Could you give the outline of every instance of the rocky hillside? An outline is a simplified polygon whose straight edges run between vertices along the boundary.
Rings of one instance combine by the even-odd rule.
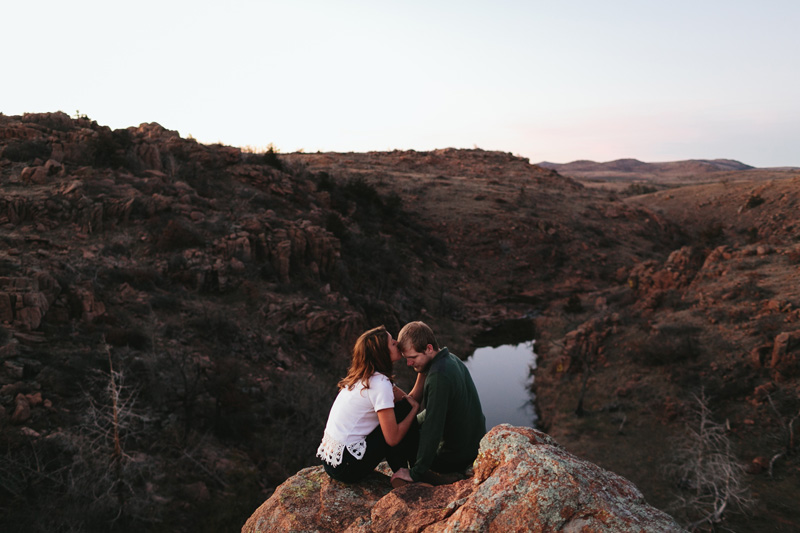
[[[753,504],[741,513],[732,504],[725,521],[733,529],[794,531],[800,522],[793,502],[798,493],[797,426],[800,421],[799,371],[800,301],[797,206],[800,202],[800,171],[761,171],[753,181],[744,176],[703,185],[676,187],[669,179],[645,182],[656,192],[649,194],[616,194],[610,188],[587,187],[506,154],[441,150],[429,153],[351,154],[295,154],[287,156],[321,172],[324,167],[342,177],[356,175],[409,199],[411,211],[447,243],[452,270],[439,271],[440,283],[464,303],[461,324],[476,322],[484,330],[511,318],[534,317],[539,359],[534,381],[541,427],[574,452],[634,481],[651,503],[680,515],[686,524],[698,519],[698,507],[676,505],[695,482],[670,475],[668,467],[678,462],[675,443],[697,428],[696,411],[707,408],[714,422],[722,425],[733,453],[731,467],[741,467]],[[420,160],[439,168],[448,159],[461,166],[456,176],[409,165]],[[528,168],[527,173],[514,173],[511,168]],[[706,399],[702,409],[695,398]]]
[[[0,529],[41,531],[107,528],[156,531],[237,530],[278,485],[310,465],[352,341],[362,330],[382,323],[395,333],[408,320],[425,319],[456,354],[470,354],[475,336],[512,320],[531,320],[537,333],[536,395],[543,428],[569,451],[633,481],[655,507],[666,508],[683,485],[657,467],[670,461],[671,440],[691,424],[695,396],[705,391],[714,420],[722,424],[738,458],[748,468],[745,481],[758,502],[746,515],[726,514],[726,524],[752,531],[767,523],[777,531],[794,531],[800,523],[794,504],[799,477],[795,431],[798,408],[798,326],[797,173],[776,173],[771,181],[711,184],[632,196],[590,186],[506,153],[471,150],[403,151],[357,154],[255,154],[220,145],[202,145],[152,123],[115,131],[86,119],[51,113],[0,118],[0,442]],[[412,377],[399,367],[400,381]]]
[[[0,318],[0,439],[4,451],[0,465],[0,529],[7,531],[103,530],[110,521],[121,530],[228,530],[241,524],[272,489],[310,461],[339,377],[347,362],[347,348],[363,329],[382,323],[396,332],[403,322],[436,304],[426,294],[435,292],[418,273],[444,261],[439,240],[403,213],[400,201],[359,180],[337,181],[286,166],[274,153],[248,154],[226,146],[204,146],[154,124],[114,131],[88,120],[57,113],[0,118]]]

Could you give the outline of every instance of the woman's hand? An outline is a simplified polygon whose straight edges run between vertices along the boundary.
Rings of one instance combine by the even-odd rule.
[[[393,385],[393,395],[394,401],[395,403],[401,400],[406,397],[406,393],[401,389],[395,385]]]
[[[412,413],[416,414],[419,410],[419,402],[409,395],[405,395],[404,398],[408,401],[411,406],[412,410]]]

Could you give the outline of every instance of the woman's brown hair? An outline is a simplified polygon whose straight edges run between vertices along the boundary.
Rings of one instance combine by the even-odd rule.
[[[393,381],[391,356],[389,350],[388,333],[384,326],[379,326],[363,333],[356,342],[353,348],[351,364],[347,376],[338,383],[339,389],[345,389],[352,390],[358,382],[363,383],[365,389],[369,387],[369,378],[376,372],[382,373]]]

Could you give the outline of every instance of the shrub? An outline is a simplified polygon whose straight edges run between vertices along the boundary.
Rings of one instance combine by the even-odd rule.
[[[200,230],[187,220],[175,218],[168,221],[165,226],[159,228],[160,232],[156,240],[156,248],[160,251],[170,251],[194,247],[203,247],[205,244],[205,238]]]
[[[275,376],[274,385],[267,399],[267,414],[266,418],[269,428],[268,434],[281,437],[264,439],[264,454],[268,457],[280,457],[282,464],[287,472],[293,472],[308,465],[309,458],[313,457],[322,435],[329,409],[336,395],[336,383],[327,383],[316,375],[287,372]],[[303,394],[298,394],[297,390],[304,390]]]
[[[105,256],[128,257],[131,255],[129,247],[125,244],[120,242],[114,242],[103,247],[101,254]]]
[[[672,474],[680,491],[673,506],[683,511],[690,522],[688,529],[695,530],[699,525],[708,524],[713,528],[722,521],[726,511],[733,509],[745,511],[751,507],[754,502],[747,487],[744,469],[735,456],[727,432],[726,426],[713,421],[705,393],[695,397],[696,403],[692,424],[687,424],[685,432],[673,444],[673,457],[666,470]]]
[[[164,287],[168,285],[167,281],[157,269],[150,267],[122,267],[124,268],[111,267],[99,269],[98,276],[102,281],[104,281],[116,284],[128,283],[134,288],[141,291],[151,291],[158,287]]]
[[[236,340],[239,336],[240,330],[239,326],[232,320],[225,317],[220,314],[216,314],[213,316],[205,316],[192,319],[188,322],[189,326],[194,329],[204,338],[210,338],[222,343],[229,344]]]
[[[382,200],[378,192],[374,186],[370,184],[362,177],[357,177],[349,180],[342,188],[342,190],[348,198],[356,202],[359,207],[378,208],[383,206]]]
[[[149,349],[151,346],[151,340],[150,336],[140,330],[127,328],[114,328],[106,332],[106,340],[111,346],[118,347],[123,347],[128,346],[134,349],[142,351]]]
[[[263,156],[263,163],[266,165],[281,171],[285,169],[282,162],[278,156],[278,151],[271,144],[266,151]]]
[[[232,193],[233,185],[229,175],[218,171],[220,169],[213,163],[202,164],[195,160],[182,158],[181,154],[176,154],[176,159],[179,163],[177,171],[177,177],[179,181],[184,181],[193,187],[199,196],[205,198],[218,198]]]
[[[584,309],[580,299],[576,294],[572,294],[564,306],[564,311],[571,314],[581,313]]]
[[[336,213],[331,213],[327,214],[325,229],[341,240],[343,240],[348,236],[349,232],[341,217]]]
[[[722,223],[716,222],[710,224],[704,228],[701,229],[698,235],[699,241],[706,246],[714,246],[722,242],[724,238],[724,227]]]
[[[175,311],[180,310],[182,306],[181,300],[177,297],[171,294],[157,294],[151,297],[150,302],[151,307],[156,310]]]
[[[631,196],[649,194],[653,193],[658,191],[658,188],[654,186],[646,185],[639,183],[631,183],[623,192],[624,195]]]
[[[12,161],[29,163],[36,159],[46,159],[50,157],[52,150],[49,144],[43,140],[35,139],[31,140],[15,141],[8,144],[5,148],[2,153],[4,157]]]
[[[751,209],[756,207],[764,203],[765,201],[761,196],[757,194],[752,194],[748,199],[746,203],[746,208]]]
[[[145,484],[155,476],[144,453],[137,453],[133,460],[136,436],[142,434],[148,421],[134,408],[139,389],[125,385],[124,373],[109,366],[109,372],[88,373],[80,379],[86,402],[84,409],[69,409],[80,413],[80,424],[75,428],[54,430],[47,438],[25,439],[23,446],[4,440],[4,452],[0,458],[0,531],[142,531],[159,518],[159,507],[154,505]]]
[[[633,350],[634,358],[639,363],[652,366],[671,364],[696,358],[701,354],[702,350],[696,335],[700,330],[695,326],[682,324],[662,325],[657,332],[640,341],[640,345]]]
[[[757,227],[751,227],[745,231],[745,236],[746,242],[750,244],[756,244],[759,240],[759,231]]]
[[[315,175],[317,182],[317,191],[332,191],[336,187],[336,183],[331,177],[328,173],[323,171]]]
[[[731,292],[734,301],[760,301],[771,297],[774,295],[774,291],[758,285],[757,281],[757,277],[751,274],[746,281],[737,284]]]
[[[126,129],[119,129],[111,131],[107,128],[101,128],[96,131],[97,135],[90,140],[90,148],[93,158],[93,166],[110,168],[114,169],[119,168],[129,168],[130,170],[137,171],[135,162],[135,158],[128,157],[128,152],[133,146],[133,138],[131,132]]]

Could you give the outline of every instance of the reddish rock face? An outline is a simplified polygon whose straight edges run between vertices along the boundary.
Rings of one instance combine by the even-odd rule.
[[[354,485],[348,485],[332,480],[320,466],[303,469],[278,487],[273,496],[264,503],[245,524],[242,531],[253,532],[321,530],[326,531],[339,531],[365,517],[369,517],[370,509],[391,490],[387,477],[378,473],[361,483]]]
[[[630,481],[571,454],[547,435],[534,429],[501,425],[492,429],[483,439],[472,478],[449,485],[433,487],[413,484],[391,491],[387,477],[377,473],[363,484],[347,485],[331,480],[320,466],[304,469],[288,480],[253,514],[242,529],[243,533],[297,530],[365,532],[526,531],[611,531],[617,532],[682,531],[681,527],[669,516],[644,502],[642,494]]]
[[[780,436],[796,413],[800,373],[797,208],[800,203],[800,170],[728,169],[716,177],[681,163],[677,173],[635,177],[662,190],[650,194],[617,177],[605,182],[571,179],[511,154],[473,150],[402,151],[338,154],[255,154],[220,145],[203,145],[153,123],[118,131],[59,112],[0,118],[0,406],[0,436],[18,444],[10,452],[26,457],[32,446],[64,446],[63,462],[50,462],[42,477],[78,467],[68,443],[79,435],[87,372],[105,367],[104,337],[135,388],[148,391],[137,405],[152,422],[137,444],[145,470],[167,474],[135,495],[150,508],[191,530],[219,508],[237,528],[251,509],[233,517],[228,498],[244,500],[254,493],[246,478],[269,491],[310,461],[330,402],[329,394],[357,334],[382,322],[395,333],[407,319],[425,318],[456,354],[468,355],[474,335],[505,321],[534,316],[537,343],[536,400],[543,428],[572,452],[632,479],[653,505],[666,507],[673,483],[660,474],[661,461],[669,456],[669,437],[683,431],[687,403],[701,386],[718,399],[744,461],[777,453],[764,443]],[[465,495],[443,495],[443,505],[419,488],[384,496],[350,528],[365,531],[413,520],[416,528],[445,528],[463,504],[440,510]],[[203,455],[244,457],[233,483],[217,470],[177,465],[160,444],[166,427],[174,435],[204,434]],[[27,523],[24,516],[48,517],[55,529],[70,529],[58,520],[79,516],[83,530],[87,516],[65,506],[57,484],[43,482],[42,509],[0,501],[0,521]],[[775,506],[759,506],[754,514],[778,531],[796,531],[795,494],[781,490],[770,476],[752,476],[753,490]],[[796,452],[771,465],[790,482],[799,475]],[[764,530],[758,520],[725,524],[733,530]],[[217,438],[229,422],[237,427],[236,440]],[[577,417],[571,407],[580,396],[582,409],[595,416]],[[26,395],[42,390],[44,405],[34,406]],[[645,164],[625,160],[619,168],[631,173]],[[164,401],[184,405],[184,414],[164,408]],[[295,395],[298,380],[311,395]],[[281,450],[262,466],[262,456]]]
[[[772,354],[771,365],[775,372],[776,379],[784,379],[794,377],[800,372],[800,364],[797,363],[800,358],[800,330],[791,332],[784,332],[776,336]]]

